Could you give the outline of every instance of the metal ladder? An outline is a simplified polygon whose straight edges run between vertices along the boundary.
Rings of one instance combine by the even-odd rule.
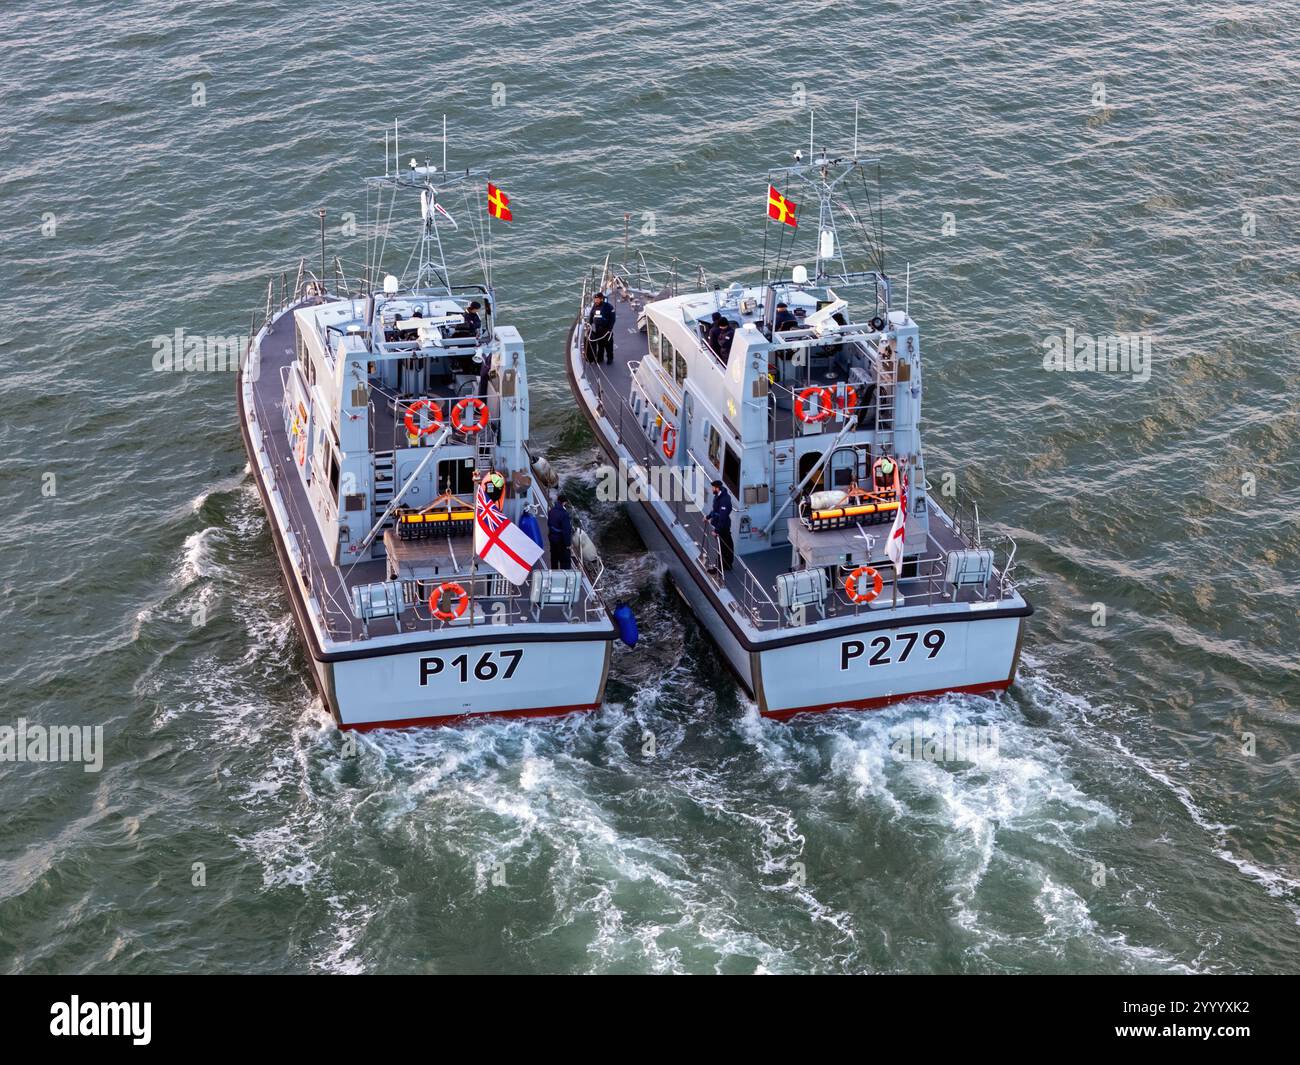
[[[480,480],[484,474],[494,469],[494,444],[489,440],[486,431],[479,434],[475,458],[475,477],[476,481]]]
[[[374,452],[372,471],[372,522],[377,522],[389,506],[395,491],[395,457],[393,451]],[[393,527],[394,521],[391,516],[384,522],[383,529]]]
[[[885,362],[881,360],[881,370],[875,395],[875,431],[877,451],[876,458],[894,454],[895,397],[897,382],[898,357],[896,353],[891,362],[892,369],[887,370]]]

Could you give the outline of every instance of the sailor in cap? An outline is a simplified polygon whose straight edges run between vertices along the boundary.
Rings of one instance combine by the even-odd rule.
[[[480,332],[482,323],[479,313],[481,306],[478,301],[471,301],[463,314],[463,324],[459,329],[467,336],[477,336]]]
[[[590,361],[613,363],[613,332],[616,316],[614,308],[601,292],[597,292],[593,298],[593,304],[588,316],[588,334],[589,344],[587,356]]]

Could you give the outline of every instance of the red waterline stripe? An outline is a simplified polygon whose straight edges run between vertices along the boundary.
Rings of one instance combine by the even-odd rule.
[[[377,722],[339,723],[340,730],[362,731],[454,725],[479,717],[521,718],[556,716],[572,713],[592,711],[601,707],[599,703],[565,706],[479,712],[382,721]]]
[[[949,693],[968,694],[982,694],[994,691],[1006,690],[1012,684],[1009,679],[975,685],[946,688],[923,692],[905,693],[856,701],[840,701],[831,703],[774,711],[762,711],[762,716],[775,719],[783,720],[801,713],[820,712],[836,709],[878,709],[894,703],[916,698],[930,698]]]

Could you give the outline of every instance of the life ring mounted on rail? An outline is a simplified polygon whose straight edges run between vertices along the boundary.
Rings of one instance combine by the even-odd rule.
[[[429,607],[434,617],[444,621],[450,621],[460,618],[464,614],[469,602],[468,594],[460,584],[453,582],[445,582],[437,587],[431,594],[429,600]],[[443,595],[452,595],[456,597],[455,605],[449,610],[445,610],[440,606]]]
[[[664,456],[669,459],[673,458],[675,454],[677,445],[677,430],[671,423],[665,423],[661,435],[661,446]]]
[[[452,426],[458,431],[465,434],[475,434],[486,428],[490,415],[488,404],[479,397],[470,396],[463,398],[452,408],[451,419]],[[466,422],[465,417],[466,413],[472,409],[476,412],[473,420]]]
[[[809,424],[819,423],[831,417],[834,412],[834,395],[830,389],[822,386],[811,385],[798,394],[795,405],[795,414],[800,421]],[[811,413],[806,409],[806,405],[813,396],[816,396],[818,409],[816,413]]]
[[[409,406],[404,417],[404,424],[408,434],[414,437],[420,437],[428,435],[442,427],[443,419],[441,408],[437,402],[429,399],[420,399]],[[430,419],[427,425],[420,425],[415,418],[419,410],[428,410]]]
[[[858,398],[856,390],[852,385],[845,385],[843,396],[844,401],[842,405],[836,403],[836,408],[841,418],[847,418],[858,407]],[[837,401],[840,397],[837,389],[836,396]]]
[[[878,571],[868,566],[859,566],[849,574],[845,582],[845,593],[853,603],[869,603],[879,596],[883,588],[883,580]],[[858,587],[859,579],[865,576],[872,579],[872,588],[865,592],[859,592]]]

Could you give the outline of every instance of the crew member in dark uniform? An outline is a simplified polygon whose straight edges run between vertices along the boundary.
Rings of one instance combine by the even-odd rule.
[[[572,540],[572,527],[571,518],[566,508],[566,497],[560,493],[548,513],[548,535],[550,547],[551,568],[557,570],[570,568],[570,548]]]
[[[711,323],[705,334],[707,343],[712,350],[716,353],[718,352],[718,335],[724,323],[723,315],[718,311],[713,311]]]
[[[593,305],[588,317],[589,331],[589,340],[588,357],[590,361],[613,363],[613,331],[616,318],[616,313],[613,307],[605,298],[602,293],[597,292],[593,299]]]
[[[783,302],[779,302],[776,306],[776,312],[774,322],[774,332],[780,332],[784,330],[797,327],[798,323],[796,317],[788,308],[787,304]]]
[[[724,362],[729,356],[735,334],[735,324],[729,320],[724,319],[720,325],[717,336],[716,351]]]
[[[462,336],[477,337],[482,325],[479,313],[481,306],[477,301],[472,301],[463,313],[463,324],[456,329],[456,333]]]
[[[732,499],[727,489],[720,480],[713,480],[712,485],[714,493],[714,500],[708,519],[719,541],[723,573],[731,568],[734,560],[734,544],[731,526]]]

